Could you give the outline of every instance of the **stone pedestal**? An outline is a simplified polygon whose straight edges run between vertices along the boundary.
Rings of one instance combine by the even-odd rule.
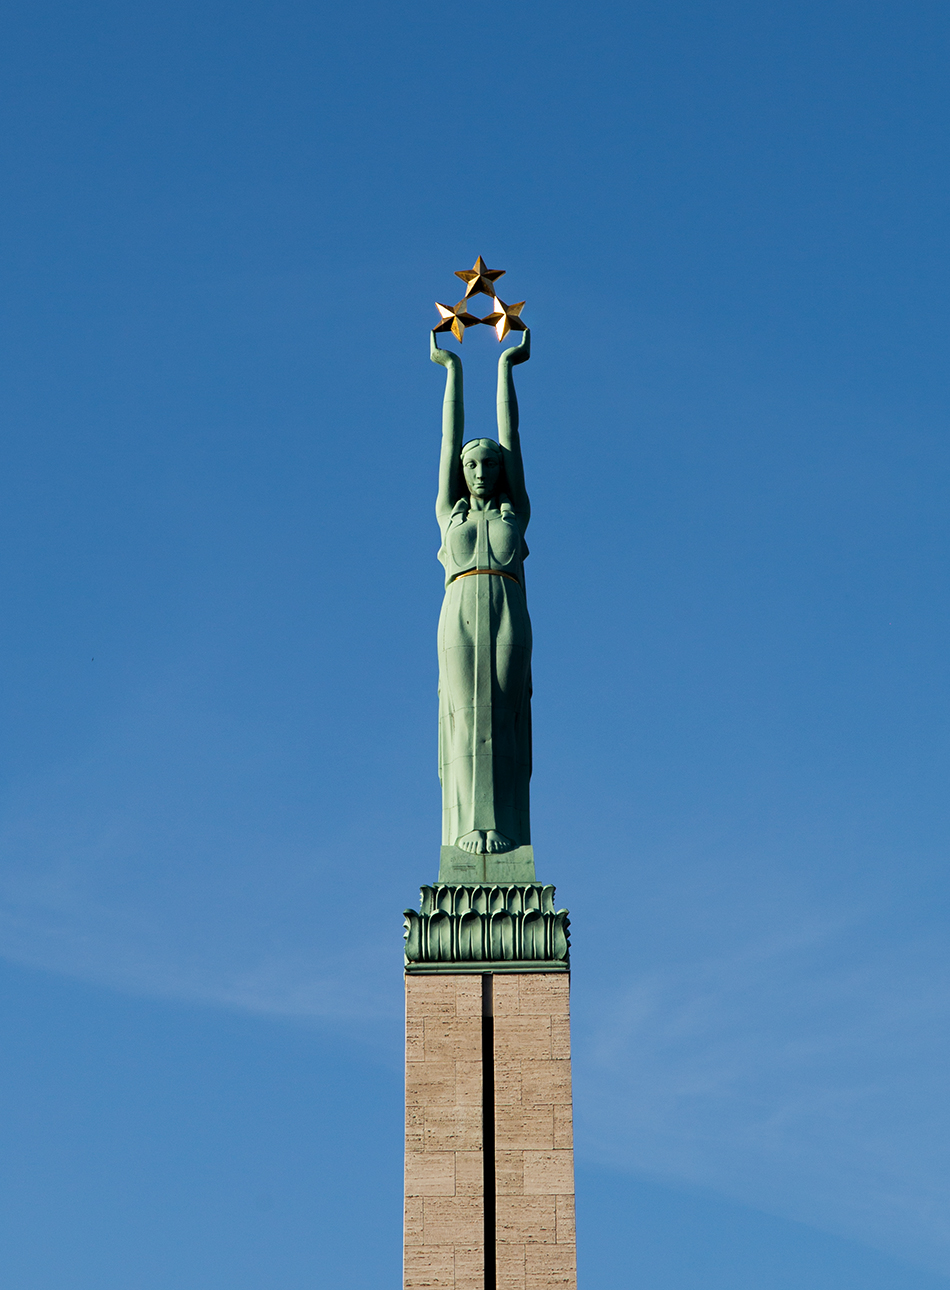
[[[576,1290],[569,1017],[569,978],[564,961],[539,970],[527,963],[505,962],[500,973],[452,963],[443,974],[431,969],[407,973],[406,1160],[404,1290]]]

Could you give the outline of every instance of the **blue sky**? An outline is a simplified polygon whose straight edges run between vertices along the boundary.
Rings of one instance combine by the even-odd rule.
[[[950,1286],[950,879],[950,545],[948,163],[950,17],[938,3],[402,4],[37,3],[8,8],[2,22],[0,285],[3,749],[0,850],[4,1283],[19,1290],[257,1290],[398,1285],[400,1253],[401,914],[438,865],[435,626],[442,591],[434,510],[442,374],[426,358],[434,299],[455,299],[452,272],[483,254],[532,327],[533,359],[517,373],[533,516],[528,581],[536,641],[534,835],[539,871],[571,909],[581,1278],[588,1290],[933,1290]],[[464,344],[469,429],[491,433],[496,342],[487,329]]]

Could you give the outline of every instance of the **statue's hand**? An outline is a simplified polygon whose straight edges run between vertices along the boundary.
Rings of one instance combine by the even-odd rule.
[[[430,332],[430,357],[432,361],[447,368],[454,366],[460,366],[460,361],[459,356],[452,351],[440,348],[436,340],[435,332]]]
[[[530,329],[526,328],[519,344],[508,349],[502,353],[500,362],[515,365],[522,363],[530,358]]]

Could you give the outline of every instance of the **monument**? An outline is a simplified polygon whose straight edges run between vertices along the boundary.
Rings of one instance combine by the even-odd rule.
[[[472,270],[457,271],[467,290],[455,306],[436,304],[441,318],[431,335],[430,356],[446,373],[437,503],[446,590],[438,627],[439,687],[439,768],[442,790],[442,841],[437,882],[422,887],[420,910],[405,910],[406,1038],[406,1110],[404,1290],[576,1290],[570,1037],[568,914],[555,908],[555,888],[537,881],[530,829],[531,723],[531,630],[524,576],[530,510],[523,467],[513,369],[530,358],[530,332],[520,317],[525,301],[507,306],[494,287],[503,270],[489,270],[480,256]],[[461,357],[438,344],[437,334],[450,331],[461,344],[466,329],[479,324],[494,326],[499,342],[515,331],[522,337],[498,359],[497,439],[465,439]],[[481,318],[469,312],[469,302],[481,293],[489,297],[493,311]]]

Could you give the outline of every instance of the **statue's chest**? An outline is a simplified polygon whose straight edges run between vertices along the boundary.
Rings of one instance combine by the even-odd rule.
[[[453,565],[463,569],[471,567],[504,568],[517,562],[521,550],[522,538],[516,518],[512,513],[486,512],[472,512],[460,523],[453,523],[449,528],[447,539]]]

